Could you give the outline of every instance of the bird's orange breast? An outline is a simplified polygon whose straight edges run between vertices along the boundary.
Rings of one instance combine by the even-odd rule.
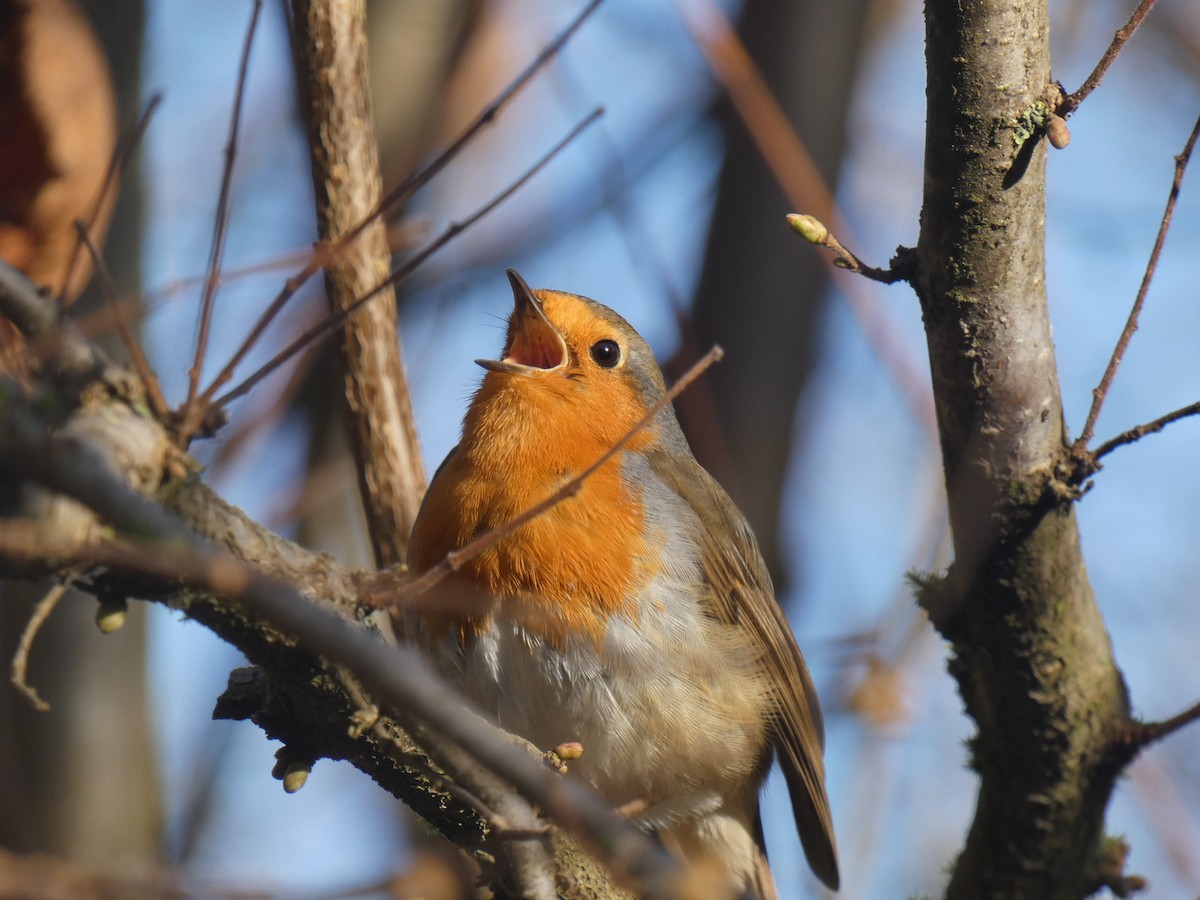
[[[567,634],[585,634],[599,639],[609,616],[624,612],[658,567],[647,553],[643,499],[640,488],[623,479],[619,453],[580,485],[579,492],[511,533],[443,582],[426,617],[436,623],[458,627],[465,640],[498,616],[512,617],[531,633],[560,643]],[[633,398],[583,396],[564,379],[488,374],[467,415],[461,444],[441,468],[430,488],[414,530],[410,556],[416,572],[423,572],[482,534],[500,527],[552,494],[596,460],[623,435],[612,428],[614,403],[635,402]],[[640,433],[624,452],[634,452],[653,437]]]

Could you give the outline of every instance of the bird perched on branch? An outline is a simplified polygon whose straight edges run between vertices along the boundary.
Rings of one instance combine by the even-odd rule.
[[[839,881],[833,826],[824,785],[822,717],[810,675],[773,592],[756,540],[732,500],[694,458],[669,404],[567,498],[504,536],[420,599],[410,618],[442,669],[488,718],[546,750],[572,740],[584,749],[571,768],[689,863],[720,867],[736,890],[776,897],[764,850],[758,796],[774,752],[783,768],[806,858],[820,880],[835,890]],[[586,297],[531,289],[510,269],[514,306],[501,359],[477,361],[487,372],[464,418],[462,438],[434,476],[415,524],[410,547],[411,569],[419,575],[486,532],[501,528],[583,472],[623,438],[665,394],[664,379],[648,345],[618,313]]]

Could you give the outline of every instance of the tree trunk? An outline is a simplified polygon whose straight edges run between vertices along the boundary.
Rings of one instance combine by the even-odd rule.
[[[1076,898],[1087,894],[1102,831],[1104,810],[1121,763],[1111,751],[1114,728],[1126,720],[1129,701],[1084,569],[1071,491],[1058,479],[1066,440],[1045,292],[1043,240],[1045,143],[1037,133],[1023,140],[1027,112],[1046,94],[1050,74],[1046,1],[961,3],[956,0],[931,0],[926,4],[928,85],[925,184],[916,284],[925,322],[956,558],[945,582],[928,586],[922,598],[937,627],[952,644],[951,670],[977,728],[972,763],[982,778],[976,815],[947,892],[947,897]]]

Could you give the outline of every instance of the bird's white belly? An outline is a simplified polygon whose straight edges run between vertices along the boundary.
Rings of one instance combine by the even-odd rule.
[[[439,655],[445,673],[459,682],[478,710],[500,725],[547,751],[566,741],[579,741],[584,755],[569,765],[572,771],[593,783],[614,805],[642,800],[655,824],[721,807],[728,791],[741,792],[747,780],[764,762],[769,699],[757,660],[751,659],[731,628],[702,615],[693,603],[678,600],[641,603],[638,620],[621,615],[610,618],[600,646],[590,637],[572,636],[559,648],[510,621],[497,620],[465,647],[447,638]]]

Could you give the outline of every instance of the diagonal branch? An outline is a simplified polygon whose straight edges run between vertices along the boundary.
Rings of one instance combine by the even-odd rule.
[[[1119,447],[1133,443],[1148,435],[1162,431],[1166,426],[1182,419],[1200,414],[1200,401],[1168,413],[1148,423],[1136,426],[1104,442],[1090,454],[1093,461],[1098,461]]]
[[[451,224],[439,237],[352,303],[305,331],[269,361],[245,379],[241,384],[231,389],[215,401],[216,407],[223,407],[233,400],[248,393],[254,386],[314,340],[336,327],[385,289],[403,280],[441,248],[491,212],[518,190],[587,128],[601,116],[604,110],[598,108],[583,120],[520,177],[465,219]]]
[[[22,576],[77,565],[106,568],[91,579],[96,589],[126,596],[158,595],[243,650],[266,673],[260,700],[249,714],[269,734],[284,741],[293,759],[347,758],[485,862],[513,849],[513,866],[506,876],[532,895],[547,895],[542,835],[507,789],[494,797],[487,778],[468,779],[489,806],[515,827],[507,832],[475,823],[472,814],[424,780],[415,745],[380,747],[378,737],[345,727],[348,714],[359,706],[337,678],[326,677],[327,664],[344,666],[385,709],[397,711],[436,747],[461,760],[450,767],[479,764],[564,825],[568,833],[551,833],[563,897],[612,895],[607,876],[568,837],[576,834],[613,871],[648,897],[677,894],[678,865],[660,846],[615,812],[586,784],[561,777],[543,764],[540,752],[469,713],[459,695],[435,677],[422,655],[409,648],[392,646],[354,620],[362,578],[343,571],[328,557],[311,554],[251,523],[192,479],[170,480],[159,491],[179,519],[139,492],[153,490],[170,465],[174,444],[164,427],[113,399],[46,426],[43,407],[17,390],[0,394],[0,477],[11,483],[36,483],[95,511],[121,537],[96,539],[107,532],[77,513],[71,527],[25,520],[0,524],[0,564],[14,564]],[[9,305],[0,289],[0,310]]]
[[[195,401],[198,392],[202,366],[205,358],[216,292],[220,281],[220,269],[228,229],[229,203],[243,100],[246,88],[249,60],[254,37],[262,8],[262,0],[255,0],[244,41],[237,78],[228,139],[213,233],[208,271],[205,279],[193,365],[189,371],[189,385],[187,399],[189,405]]]
[[[88,341],[74,323],[60,317],[57,304],[38,290],[25,275],[5,261],[0,260],[0,315],[9,320],[30,340],[34,350],[51,359],[50,369],[56,378],[62,378],[72,382],[81,382],[97,378],[109,384],[124,382],[124,371],[114,364],[101,349]]]
[[[1167,719],[1156,722],[1142,723],[1132,723],[1129,730],[1133,742],[1139,748],[1143,748],[1184,728],[1200,719],[1200,701],[1185,710]]]
[[[110,201],[110,193],[116,189],[119,176],[123,173],[134,150],[139,146],[147,128],[162,99],[162,95],[156,93],[151,96],[132,129],[120,139],[111,157],[104,181],[94,201],[87,218],[87,225],[89,233],[96,229],[102,212]],[[68,287],[75,272],[79,255],[83,248],[77,234],[76,242],[72,248],[62,282],[64,286],[59,296],[59,301],[66,304]]]
[[[851,251],[820,221],[815,216],[791,213],[785,216],[790,228],[810,243],[831,250],[835,253],[834,266],[884,284],[893,284],[899,281],[909,281],[915,276],[916,256],[912,249],[900,248],[887,269],[877,268],[865,263]]]
[[[1182,151],[1176,156],[1173,179],[1164,211],[1146,269],[1129,315],[1099,384],[1093,391],[1093,400],[1082,432],[1071,448],[1077,459],[1086,456],[1086,449],[1092,438],[1098,417],[1124,355],[1136,329],[1147,294],[1156,272],[1157,266],[1171,223],[1181,189],[1182,181],[1200,133],[1200,116],[1198,116]]]
[[[1142,0],[1125,25],[1116,31],[1110,44],[1092,72],[1078,89],[1063,99],[1055,113],[1065,119],[1071,115],[1100,83],[1120,52],[1155,4],[1156,0]]]
[[[87,225],[81,220],[76,220],[75,227],[80,241],[86,248],[101,285],[101,289],[122,343],[129,355],[135,370],[146,392],[153,411],[160,419],[164,419],[170,412],[158,379],[125,317],[122,305],[117,296],[113,279],[103,256],[92,240]]]

